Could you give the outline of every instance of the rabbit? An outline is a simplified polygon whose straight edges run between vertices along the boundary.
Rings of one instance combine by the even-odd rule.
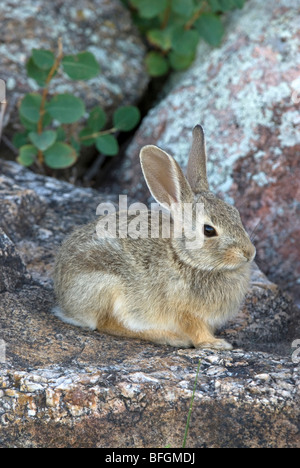
[[[203,245],[199,249],[186,249],[184,231],[181,237],[135,238],[100,238],[97,234],[97,220],[83,227],[77,228],[63,243],[57,256],[54,275],[54,286],[58,302],[54,313],[66,322],[124,338],[135,338],[161,344],[185,348],[193,347],[220,350],[230,350],[233,346],[224,340],[214,336],[215,330],[236,315],[249,286],[251,263],[255,256],[255,248],[243,226],[238,210],[215,196],[209,189],[206,172],[206,155],[204,131],[198,124],[193,130],[193,140],[189,157],[186,178],[175,159],[155,145],[144,146],[140,152],[140,163],[145,180],[152,195],[165,212],[171,212],[171,223],[174,223],[175,210],[172,206],[181,207],[185,204],[192,206],[192,218],[197,202],[204,205]]]

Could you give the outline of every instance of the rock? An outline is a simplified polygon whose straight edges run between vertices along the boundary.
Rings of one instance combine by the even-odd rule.
[[[19,239],[33,229],[34,226],[42,216],[45,210],[44,204],[35,192],[29,189],[23,189],[17,185],[15,183],[12,179],[0,176],[0,208],[1,228],[14,240]]]
[[[0,227],[0,293],[7,291],[14,292],[19,286],[24,284],[30,278],[26,272],[26,268],[13,243]]]
[[[94,365],[74,367],[75,362],[25,371],[4,369],[0,378],[2,394],[0,405],[1,422],[0,431],[2,447],[100,448],[105,447],[121,448],[162,447],[181,448],[187,415],[192,394],[198,360],[202,359],[187,441],[187,447],[236,448],[299,448],[298,420],[299,416],[299,368],[283,360],[260,353],[251,354],[240,351],[217,353],[218,362],[211,364],[209,352],[172,351],[164,348],[158,349],[153,346],[141,347],[117,348],[115,339],[109,353],[114,358],[109,366],[103,358]],[[270,376],[269,380],[258,377],[262,369]],[[102,352],[104,343],[100,338],[95,343]]]
[[[123,349],[123,341],[80,332],[80,338],[69,330],[67,338],[64,324],[61,336],[57,330],[57,344],[63,345],[63,353],[74,337],[77,349],[72,346],[69,352],[70,361],[36,368],[31,360],[31,370],[12,369],[8,364],[3,370],[1,377],[1,389],[3,393],[0,404],[1,424],[0,430],[2,446],[29,447],[146,447],[181,446],[198,360],[201,359],[200,374],[194,403],[187,447],[299,447],[299,436],[297,428],[299,413],[299,368],[281,358],[271,357],[263,353],[246,353],[240,350],[213,355],[209,352],[180,350],[176,351],[163,347],[127,343]],[[99,352],[91,353],[94,345]],[[220,431],[220,423],[226,430]]]
[[[75,327],[62,322],[50,312],[55,303],[51,275],[56,252],[65,235],[76,225],[85,223],[94,218],[97,205],[103,201],[117,202],[116,196],[110,197],[91,189],[77,188],[67,183],[35,174],[15,163],[0,160],[1,186],[17,186],[20,191],[31,191],[40,200],[44,210],[43,216],[37,217],[31,229],[15,236],[14,245],[2,230],[0,233],[0,270],[0,447],[166,447],[181,447],[199,359],[201,363],[187,443],[187,447],[300,447],[298,430],[299,412],[300,366],[292,351],[292,344],[297,337],[295,329],[290,326],[295,315],[292,301],[286,296],[257,269],[253,270],[251,288],[237,318],[220,331],[221,335],[239,347],[231,352],[218,352],[176,349],[135,340],[122,339]],[[1,251],[8,251],[8,258],[15,259],[9,271],[2,262]],[[8,279],[2,287],[3,277]]]
[[[24,94],[38,89],[35,81],[27,79],[25,64],[33,48],[43,48],[57,50],[57,41],[61,36],[65,55],[87,50],[95,55],[101,67],[100,76],[87,81],[73,82],[68,77],[61,75],[54,78],[51,84],[51,93],[71,92],[83,98],[88,109],[99,103],[109,114],[120,105],[135,104],[146,89],[149,79],[143,64],[145,47],[132,23],[130,14],[118,0],[100,0],[83,2],[74,0],[71,5],[59,0],[48,2],[30,0],[25,3],[14,0],[3,0],[0,6],[0,22],[2,34],[0,49],[0,60],[1,78],[6,81],[8,105],[6,122],[10,119],[10,125],[20,121],[16,114],[18,101]]]
[[[98,205],[105,197],[90,189],[77,188],[68,183],[36,174],[15,163],[0,161],[0,197],[1,201],[0,213],[4,215],[0,217],[0,227],[8,231],[11,238],[15,240],[18,250],[31,273],[37,281],[47,284],[51,284],[51,270],[53,266],[55,252],[66,234],[70,232],[77,225],[86,223],[92,219]],[[37,203],[21,204],[25,194],[31,194],[31,199]],[[9,207],[11,203],[13,207],[24,207],[21,209],[2,209],[2,207]],[[115,201],[116,197],[111,195],[109,201]]]
[[[226,324],[225,329],[220,333],[231,343],[236,347],[249,349],[253,350],[272,351],[284,353],[289,351],[290,344],[283,343],[282,340],[290,326],[292,318],[293,303],[291,299],[285,294],[274,284],[269,281],[256,265],[254,264],[251,279],[251,289],[246,296],[245,301],[238,316],[234,319]],[[295,316],[297,316],[297,309],[295,308]],[[280,350],[280,342],[283,346]]]
[[[174,80],[165,92],[166,97],[148,113],[128,149],[126,161],[116,172],[121,187],[140,201],[147,199],[149,192],[143,180],[138,155],[141,147],[146,144],[156,144],[174,156],[182,167],[186,167],[191,140],[191,132],[194,125],[200,123],[205,129],[208,154],[208,177],[212,188],[229,202],[235,202],[249,231],[254,232],[258,263],[267,276],[298,298],[299,294],[300,220],[300,200],[299,181],[300,177],[299,112],[299,36],[298,32],[299,16],[299,5],[297,0],[270,2],[252,0],[247,2],[242,10],[228,15],[226,22],[226,36],[220,48],[212,49],[204,44],[200,45],[197,58],[193,66]]]

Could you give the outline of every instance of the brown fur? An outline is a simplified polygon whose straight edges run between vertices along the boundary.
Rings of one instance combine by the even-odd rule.
[[[99,239],[96,234],[97,221],[78,229],[65,240],[57,257],[54,279],[55,289],[60,309],[56,309],[57,315],[67,322],[124,337],[137,338],[180,347],[207,347],[215,349],[230,349],[231,345],[213,336],[214,330],[236,314],[247,290],[250,273],[250,265],[256,251],[243,227],[237,210],[216,197],[207,190],[206,172],[201,174],[206,166],[203,130],[196,126],[194,136],[191,155],[193,172],[198,168],[197,176],[192,176],[193,191],[175,160],[157,147],[147,146],[141,150],[141,164],[149,188],[156,200],[166,207],[172,202],[179,204],[192,201],[204,203],[206,223],[214,227],[218,233],[217,237],[205,238],[203,247],[195,250],[185,249],[185,237],[178,239],[173,236],[169,239],[158,238],[134,239]]]

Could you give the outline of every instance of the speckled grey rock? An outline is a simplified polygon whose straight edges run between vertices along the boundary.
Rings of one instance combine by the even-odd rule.
[[[7,291],[13,292],[21,285],[27,282],[30,278],[26,271],[26,268],[22,260],[13,243],[5,233],[1,227],[0,230],[0,293]]]
[[[75,0],[70,3],[57,0],[46,2],[39,0],[20,2],[16,0],[2,0],[0,6],[0,23],[1,33],[0,56],[0,78],[6,80],[8,107],[6,116],[12,125],[18,121],[16,114],[17,102],[26,92],[38,90],[35,80],[27,80],[25,64],[33,48],[43,48],[56,50],[58,38],[62,38],[64,52],[70,55],[87,49],[96,56],[101,68],[101,74],[97,77],[87,81],[74,82],[65,76],[59,75],[53,79],[50,90],[52,93],[71,92],[83,98],[88,108],[99,103],[110,113],[121,104],[133,104],[137,102],[146,89],[149,79],[144,66],[145,47],[137,31],[134,27],[129,13],[118,0],[91,0],[87,1]]]
[[[94,217],[99,203],[108,199],[108,195],[103,195],[91,189],[84,189],[75,187],[71,184],[51,178],[36,174],[16,163],[0,160],[0,202],[0,213],[4,213],[0,218],[0,226],[14,242],[21,256],[34,278],[39,282],[51,284],[51,269],[53,265],[55,252],[66,234],[72,231],[75,226],[86,223]],[[113,202],[118,198],[112,194],[108,200]],[[28,200],[28,204],[23,202]]]
[[[201,364],[187,441],[187,448],[299,448],[299,391],[300,380],[299,367],[285,359],[273,357],[263,353],[246,353],[241,350],[214,354],[207,352],[180,350],[176,351],[162,347],[130,345],[123,348],[121,340],[110,341],[109,364],[99,352],[97,363],[91,365],[87,357],[88,345],[96,345],[98,350],[102,351],[108,340],[98,337],[93,341],[82,333],[82,351],[68,363],[29,370],[17,370],[0,364],[0,438],[2,447],[102,448],[181,447],[199,359]]]
[[[14,180],[6,177],[0,176],[0,211],[1,227],[12,240],[20,239],[20,233],[23,236],[33,229],[34,226],[42,216],[45,210],[45,205],[35,191],[22,188],[16,184]]]
[[[116,169],[121,186],[141,201],[150,196],[140,169],[138,154],[144,144],[155,144],[168,151],[185,169],[191,141],[191,132],[194,124],[202,124],[206,133],[208,160],[208,177],[212,189],[239,208],[245,223],[250,232],[255,230],[258,263],[268,277],[298,297],[299,293],[300,258],[300,193],[299,189],[300,169],[300,146],[299,141],[300,119],[299,104],[300,86],[299,75],[300,55],[299,30],[300,10],[298,0],[272,0],[264,3],[259,0],[248,0],[242,10],[229,14],[226,20],[226,36],[221,47],[213,49],[203,43],[199,47],[197,59],[192,67],[172,80],[164,99],[148,113],[127,152],[127,158],[122,166]]]
[[[181,447],[198,361],[202,361],[193,409],[187,447],[299,447],[299,418],[300,362],[291,345],[298,338],[296,329],[291,327],[294,314],[292,301],[287,297],[255,267],[252,273],[252,282],[245,302],[237,318],[219,332],[235,345],[234,351],[217,353],[192,349],[184,350],[133,340],[122,339],[79,328],[62,322],[50,313],[55,302],[52,286],[52,270],[56,251],[67,233],[76,225],[85,223],[94,218],[97,205],[102,201],[118,201],[91,189],[76,188],[70,184],[35,174],[17,164],[0,160],[1,182],[4,187],[17,186],[20,193],[27,190],[35,194],[43,206],[43,215],[35,218],[32,229],[23,231],[21,223],[15,222],[16,235],[14,243],[0,230],[0,380],[0,447],[166,447]]]

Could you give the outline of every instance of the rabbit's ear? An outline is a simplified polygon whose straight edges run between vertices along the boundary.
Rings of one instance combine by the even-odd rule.
[[[140,158],[143,174],[149,189],[156,201],[166,208],[170,210],[170,206],[173,204],[192,203],[193,199],[193,193],[190,186],[177,162],[168,153],[153,145],[150,145],[143,147],[140,153]]]
[[[198,193],[202,191],[208,191],[209,187],[207,179],[206,166],[206,159],[205,138],[203,129],[200,125],[196,125],[193,130],[193,140],[188,162],[187,171],[187,178],[194,193]]]

